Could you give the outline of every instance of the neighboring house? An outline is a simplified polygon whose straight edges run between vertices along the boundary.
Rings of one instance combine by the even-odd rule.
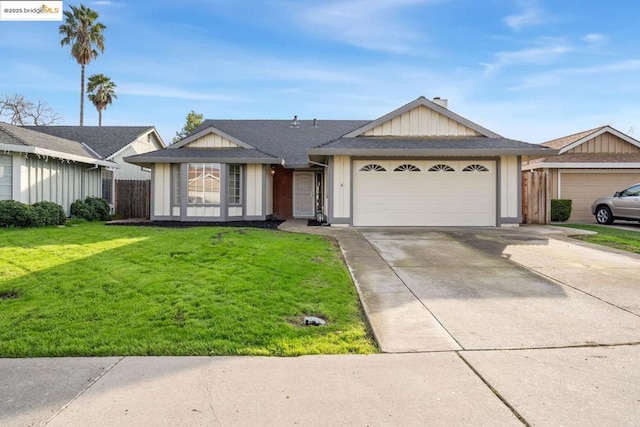
[[[102,170],[112,170],[119,167],[116,163],[104,159],[87,146],[78,142],[49,135],[21,127],[0,122],[0,200],[14,200],[29,204],[44,201],[50,201],[61,205],[68,216],[71,203],[78,199],[83,199],[89,196],[102,198]]]
[[[640,141],[633,138],[609,126],[603,126],[578,133],[543,143],[543,146],[559,150],[559,156],[531,159],[523,165],[523,170],[532,170],[549,171],[551,180],[551,199],[572,199],[572,212],[569,221],[595,221],[589,207],[596,198],[614,193],[640,181]]]
[[[448,110],[445,100],[420,98],[374,121],[332,120],[207,120],[183,140],[163,150],[124,158],[129,162],[152,169],[151,220],[203,221],[264,220],[270,218],[321,218],[331,224],[347,224],[359,226],[487,226],[518,225],[521,220],[520,184],[521,176],[521,156],[545,156],[556,154],[557,150],[504,138]]]
[[[108,170],[103,170],[103,179],[104,185],[103,196],[110,204],[114,204],[113,195],[114,181],[121,180],[149,180],[151,176],[150,170],[125,162],[123,157],[154,151],[165,147],[163,140],[153,126],[28,126],[24,128],[79,142],[85,144],[105,159],[119,164],[120,168],[114,171]]]

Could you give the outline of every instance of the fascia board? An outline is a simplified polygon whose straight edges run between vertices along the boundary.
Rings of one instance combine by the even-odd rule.
[[[82,163],[103,166],[117,169],[121,167],[118,164],[111,161],[91,158],[52,150],[29,146],[21,146],[5,144],[0,144],[0,151],[9,152],[15,152],[27,154],[31,154],[67,160]]]

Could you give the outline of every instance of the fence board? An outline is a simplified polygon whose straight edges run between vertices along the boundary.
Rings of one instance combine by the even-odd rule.
[[[548,172],[538,171],[522,171],[522,207],[523,223],[528,224],[548,224],[550,221],[550,202],[551,186]]]
[[[116,215],[122,218],[150,218],[150,180],[115,180],[115,211]]]

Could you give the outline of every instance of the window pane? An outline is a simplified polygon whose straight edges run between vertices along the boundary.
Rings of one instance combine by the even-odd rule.
[[[188,164],[188,204],[220,204],[220,164],[216,163],[208,163],[206,164]]]
[[[102,198],[106,200],[108,203],[113,204],[113,171],[106,170],[102,169]]]
[[[12,157],[7,155],[0,155],[0,200],[10,200],[12,197]]]
[[[228,182],[228,203],[231,205],[236,205],[241,204],[241,165],[229,165]]]

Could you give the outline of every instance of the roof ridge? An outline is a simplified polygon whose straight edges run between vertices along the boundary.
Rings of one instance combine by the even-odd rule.
[[[577,132],[567,135],[552,139],[541,143],[542,146],[548,144],[564,139],[568,139],[580,135],[584,135],[579,138],[575,140],[577,140],[594,133],[602,129],[608,127],[612,127],[609,125],[603,125],[594,128]],[[565,145],[569,145],[571,142]]]

